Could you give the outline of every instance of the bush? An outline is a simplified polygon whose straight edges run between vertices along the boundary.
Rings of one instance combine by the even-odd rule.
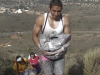
[[[84,75],[100,75],[100,49],[95,49],[94,51],[90,50],[84,55],[84,70],[83,68],[84,72]]]

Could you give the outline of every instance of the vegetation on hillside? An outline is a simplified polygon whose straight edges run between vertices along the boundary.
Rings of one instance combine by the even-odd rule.
[[[0,14],[0,65],[1,69],[0,71],[0,75],[15,75],[15,73],[12,68],[13,62],[13,61],[18,54],[27,58],[30,52],[33,51],[39,55],[40,55],[38,49],[34,44],[32,40],[32,34],[30,33],[26,33],[26,31],[32,31],[33,26],[35,22],[35,20],[37,16],[36,14],[25,14],[27,13],[19,14],[9,14],[3,13],[5,14]],[[65,71],[65,75],[99,75],[100,73],[100,55],[99,57],[100,49],[100,41],[99,43],[100,38],[100,34],[86,34],[88,33],[82,34],[73,34],[72,32],[72,39],[66,55],[65,57],[66,57]],[[68,15],[70,19],[71,24],[71,30],[77,30],[82,31],[80,30],[87,31],[91,31],[95,30],[99,31],[100,29],[100,8],[99,6],[94,6],[92,7],[93,4],[90,5],[92,6],[85,5],[83,2],[83,4],[76,5],[78,4],[70,4],[64,5],[64,8],[63,13]],[[47,11],[49,10],[45,7],[41,8],[41,11]],[[19,33],[11,34],[7,32],[21,32]],[[34,8],[34,10],[40,10],[39,6],[38,8]],[[7,33],[9,34],[4,35],[2,34]]]

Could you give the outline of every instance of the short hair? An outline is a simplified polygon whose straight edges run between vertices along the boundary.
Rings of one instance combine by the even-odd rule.
[[[52,0],[49,5],[49,6],[51,10],[52,6],[61,6],[59,7],[63,8],[63,5],[61,0]]]

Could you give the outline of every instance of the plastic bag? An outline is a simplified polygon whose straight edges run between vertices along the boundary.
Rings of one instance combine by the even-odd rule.
[[[40,41],[40,45],[44,50],[49,51],[51,52],[61,48],[66,42],[67,41],[69,36],[71,35],[69,34],[63,34],[63,33],[59,35],[56,35],[56,37],[54,36],[51,37],[50,35],[48,36],[43,35],[45,34],[40,34],[40,38],[39,36]],[[49,36],[50,36],[50,37],[49,38]]]
[[[58,49],[59,49],[67,42],[69,37],[70,37],[70,34],[66,34],[62,33],[58,35],[52,34],[48,35],[50,36],[43,35],[45,34],[40,34],[39,38],[40,42],[40,45],[43,49],[44,50],[47,52],[52,52],[55,54],[49,55],[45,55],[42,51],[41,53],[45,56],[50,59],[54,59],[53,60],[62,58],[66,53],[67,52],[67,48],[64,49],[64,50],[57,54],[58,53],[56,53]]]

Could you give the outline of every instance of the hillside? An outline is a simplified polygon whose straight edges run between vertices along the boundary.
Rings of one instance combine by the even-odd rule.
[[[13,59],[15,59],[16,55],[20,54],[21,55],[27,57],[31,51],[33,51],[39,55],[39,53],[38,49],[34,44],[32,40],[32,34],[31,32],[35,22],[35,20],[38,15],[34,14],[29,14],[25,13],[19,14],[9,14],[3,13],[5,14],[0,14],[0,61],[0,66],[1,68],[0,75],[14,75],[12,69]],[[64,8],[62,12],[67,15],[70,19],[70,24],[72,32],[73,31],[100,31],[100,6],[98,3],[97,5],[92,3],[87,4],[87,3],[78,4],[74,3],[69,3],[64,5]],[[91,49],[91,50],[95,50],[95,48],[100,48],[100,41],[99,43],[100,38],[100,34],[98,33],[90,33],[92,34],[86,33],[72,33],[72,39],[66,55],[66,60],[69,60],[70,58],[74,58],[78,55],[83,56],[87,51]],[[33,10],[41,12],[42,11],[47,12],[48,10],[48,8],[46,7],[34,7]],[[6,0],[8,1],[10,0]],[[1,1],[3,0],[0,0]],[[17,33],[14,33],[15,32]],[[10,74],[11,73],[13,74]]]
[[[75,30],[88,31],[96,31],[100,30],[100,20],[99,22],[100,16],[100,5],[93,4],[93,3],[88,4],[84,3],[80,4],[71,3],[73,4],[67,3],[69,4],[65,4],[64,7],[63,11],[62,11],[63,13],[68,15],[70,19],[70,23],[72,31],[74,30],[75,32]],[[30,14],[25,13],[19,14],[9,14],[3,13],[5,14],[0,14],[0,32],[15,32],[20,31],[18,32],[23,31],[31,31],[33,27],[34,23],[35,25],[35,20],[38,15],[34,14],[36,13]],[[48,12],[48,7],[33,7],[32,11],[33,9],[33,11],[44,12]]]

